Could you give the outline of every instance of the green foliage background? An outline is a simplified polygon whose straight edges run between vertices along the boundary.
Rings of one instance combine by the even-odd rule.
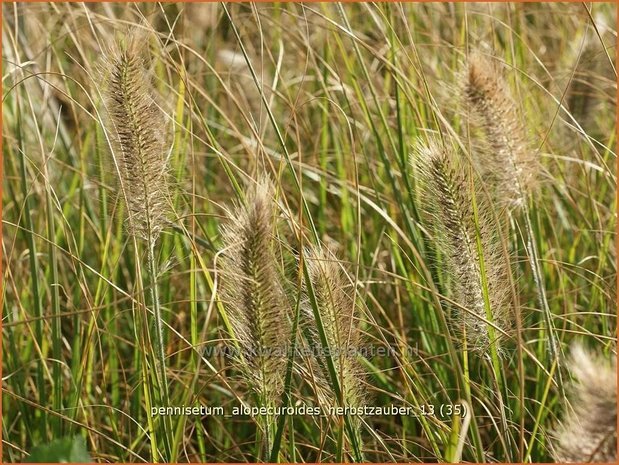
[[[454,461],[459,437],[463,437],[463,461],[549,461],[549,437],[567,404],[553,373],[569,381],[569,365],[553,365],[525,245],[526,237],[521,217],[499,235],[512,264],[512,305],[517,308],[516,337],[508,343],[497,381],[489,359],[456,349],[438,296],[448,280],[424,219],[415,177],[408,162],[412,144],[437,130],[453,139],[465,159],[478,149],[478,135],[459,96],[466,53],[480,48],[500,60],[540,164],[540,188],[530,200],[532,225],[554,324],[564,354],[575,339],[611,357],[615,347],[616,299],[615,9],[612,4],[226,4],[2,4],[3,9],[3,213],[2,414],[3,462],[23,461],[36,445],[67,435],[81,434],[94,461],[256,461],[256,423],[247,417],[172,417],[169,437],[148,434],[160,426],[150,417],[152,352],[144,328],[150,316],[140,297],[140,259],[123,227],[125,212],[115,187],[114,172],[101,122],[101,54],[111,42],[136,27],[146,32],[152,79],[169,122],[170,163],[176,184],[174,225],[164,232],[157,259],[166,338],[165,350],[171,404],[234,407],[246,394],[238,374],[224,356],[202,356],[204,347],[225,346],[224,307],[217,301],[215,263],[222,217],[250,179],[265,170],[276,183],[282,214],[279,231],[282,252],[289,257],[317,238],[334,248],[354,279],[357,299],[365,305],[362,326],[368,345],[391,348],[391,356],[364,359],[371,405],[408,405],[418,409],[467,402],[471,424],[457,416],[367,417],[363,433],[365,458],[369,461]],[[287,420],[280,461],[333,461],[347,446],[337,440],[338,422],[330,418],[296,417]],[[316,403],[305,379],[293,378],[293,402]],[[294,265],[286,264],[290,276],[299,276]]]

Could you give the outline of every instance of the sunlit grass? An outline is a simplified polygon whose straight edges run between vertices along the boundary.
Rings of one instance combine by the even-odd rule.
[[[615,12],[612,4],[209,4],[12,4],[3,4],[3,280],[2,349],[3,461],[24,461],[35,446],[80,433],[94,461],[244,462],[269,458],[273,461],[552,461],[551,435],[567,406],[560,380],[569,383],[568,348],[576,340],[610,358],[616,349],[616,295]],[[226,304],[221,299],[222,226],[229,209],[264,172],[273,180],[277,225],[275,246],[290,303],[291,345],[306,346],[302,311],[318,311],[304,255],[307,246],[325,246],[334,251],[355,295],[364,343],[374,354],[360,360],[368,406],[413,406],[418,416],[364,416],[356,439],[350,417],[280,416],[267,452],[261,440],[260,421],[244,416],[172,416],[165,428],[149,409],[159,403],[154,382],[153,308],[144,296],[154,283],[158,292],[170,406],[237,406],[255,402],[233,360],[206,350],[233,346]],[[500,64],[539,167],[539,187],[528,197],[525,211],[506,213],[486,188],[474,192],[495,230],[501,256],[510,268],[507,291],[514,324],[499,353],[475,353],[453,327],[451,312],[458,308],[448,291],[453,280],[427,215],[422,183],[410,159],[414,146],[435,137],[452,145],[465,167],[488,147],[463,94],[466,58],[477,49]],[[116,184],[103,95],[103,52],[135,29],[147,38],[143,50],[167,125],[173,214],[158,241],[151,271],[126,228],[127,210]],[[282,405],[317,405],[316,379],[303,356],[286,360]],[[559,355],[552,356],[548,327],[553,326]],[[327,387],[337,392],[337,376],[326,376]],[[337,364],[327,357],[327,372],[337,374]],[[462,418],[453,407],[465,405],[468,416]]]

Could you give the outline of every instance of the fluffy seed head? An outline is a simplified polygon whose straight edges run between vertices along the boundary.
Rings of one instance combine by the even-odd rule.
[[[605,360],[584,350],[580,345],[573,347],[570,367],[574,380],[571,390],[571,410],[566,414],[562,424],[556,433],[557,437],[554,446],[554,454],[557,462],[617,462],[617,389],[616,360]]]
[[[272,404],[279,398],[283,387],[290,333],[290,322],[288,316],[288,302],[283,288],[274,246],[274,215],[273,190],[267,178],[262,178],[247,191],[245,204],[238,206],[229,216],[228,224],[223,228],[222,235],[224,250],[220,264],[220,270],[222,285],[220,297],[227,311],[233,332],[242,352],[238,364],[246,380],[261,402]]]
[[[472,53],[468,60],[464,82],[464,95],[486,136],[488,148],[476,154],[475,162],[484,179],[492,189],[497,201],[509,207],[518,207],[524,205],[528,194],[533,188],[536,180],[537,162],[534,152],[527,147],[525,133],[517,115],[517,109],[507,84],[496,65],[479,53]]]
[[[118,169],[119,186],[127,207],[128,217],[128,228],[131,234],[154,243],[166,224],[169,211],[168,192],[169,192],[168,179],[166,128],[163,112],[157,107],[153,98],[153,90],[141,51],[142,43],[133,36],[128,37],[106,56],[106,104],[111,126],[110,130],[115,147],[114,155]]]
[[[507,267],[499,252],[496,236],[491,233],[484,211],[483,203],[478,200],[478,220],[476,226],[474,215],[470,183],[454,166],[454,155],[450,148],[440,146],[438,141],[432,140],[425,145],[417,145],[412,161],[419,173],[423,191],[422,200],[426,214],[431,219],[437,248],[443,255],[449,276],[448,287],[451,299],[459,305],[452,307],[452,325],[455,332],[465,336],[469,350],[485,351],[492,342],[509,332],[511,325],[511,314],[506,283]],[[493,327],[488,324],[481,267],[481,258],[484,263],[488,297]],[[482,256],[476,243],[478,233],[481,244]]]
[[[361,334],[355,310],[355,300],[352,292],[348,292],[349,284],[339,262],[334,254],[329,249],[314,247],[306,249],[305,256],[307,262],[308,272],[315,298],[316,303],[324,329],[328,347],[324,347],[317,330],[317,325],[306,287],[305,294],[304,309],[312,346],[320,356],[328,352],[331,356],[337,373],[344,405],[353,407],[361,405],[366,395],[362,382],[363,374],[358,358],[358,351],[361,340]],[[316,361],[320,366],[317,371],[321,376],[323,385],[329,385],[329,375],[324,359]],[[327,394],[323,389],[321,402],[332,403],[334,393]]]

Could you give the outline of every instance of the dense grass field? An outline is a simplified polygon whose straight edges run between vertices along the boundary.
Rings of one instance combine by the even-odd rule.
[[[363,4],[2,3],[3,162],[2,209],[2,462],[24,462],[36,447],[79,435],[94,462],[544,462],[573,458],[596,458],[609,439],[616,449],[616,381],[611,360],[616,358],[616,10],[611,3]],[[329,406],[407,408],[393,412],[328,412]],[[296,407],[290,414],[237,412],[240,407]],[[573,456],[560,441],[571,434],[589,445]],[[581,430],[569,433],[571,416],[595,416]],[[161,416],[158,408],[203,407],[203,411]],[[601,428],[609,415],[612,429],[592,432],[591,423]],[[259,352],[284,348],[280,355]],[[318,415],[300,409],[320,407]]]

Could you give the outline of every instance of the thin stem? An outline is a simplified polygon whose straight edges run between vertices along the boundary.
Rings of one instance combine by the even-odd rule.
[[[163,322],[160,305],[157,281],[156,263],[154,253],[155,240],[149,239],[147,245],[147,262],[150,285],[150,296],[154,319],[155,335],[155,355],[157,359],[155,374],[156,381],[160,388],[160,401],[164,407],[169,406],[169,395],[166,368],[163,331]],[[163,420],[163,438],[166,449],[167,457],[171,457],[171,452],[170,437],[167,433],[172,431],[170,418],[164,415]]]
[[[167,402],[168,398],[168,392],[165,357],[163,333],[163,324],[159,299],[157,282],[156,265],[154,255],[154,242],[149,240],[147,256],[147,264],[149,273],[150,285],[150,295],[155,325],[155,351],[158,358],[157,377],[159,383],[162,390],[164,400]]]
[[[557,367],[556,373],[558,386],[565,399],[565,392],[560,367],[560,346],[556,339],[556,334],[553,321],[552,316],[546,296],[544,280],[539,265],[539,252],[536,243],[528,207],[525,202],[523,209],[527,235],[526,244],[529,254],[530,262],[537,290],[539,302],[544,318],[548,335],[551,356],[553,361]]]

